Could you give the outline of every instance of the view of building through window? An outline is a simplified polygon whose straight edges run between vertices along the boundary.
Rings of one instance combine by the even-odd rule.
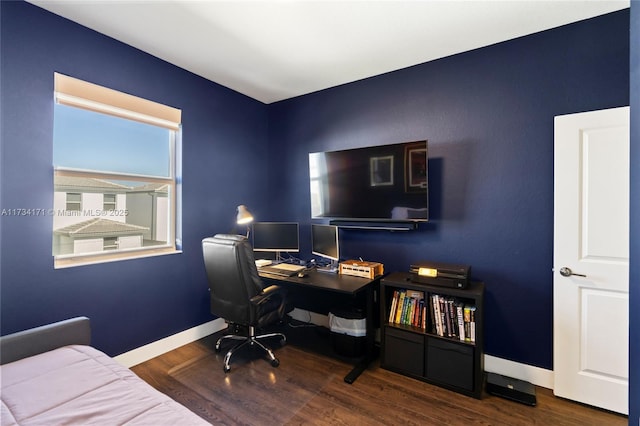
[[[170,185],[151,181],[135,181],[127,182],[111,179],[103,179],[84,172],[79,177],[58,172],[54,178],[53,250],[54,256],[93,253],[105,250],[153,247],[170,244]],[[73,192],[67,192],[72,188]]]

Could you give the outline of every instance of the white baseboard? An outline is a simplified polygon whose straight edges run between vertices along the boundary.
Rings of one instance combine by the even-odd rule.
[[[114,357],[115,360],[125,367],[129,368],[182,346],[207,336],[225,328],[226,324],[222,318],[217,319],[167,337]]]
[[[137,348],[114,357],[117,362],[128,368],[132,367],[177,348],[202,338],[226,328],[226,322],[221,318],[200,325]],[[310,322],[329,328],[328,316],[308,311],[302,310],[296,308],[289,314],[296,319],[305,322]]]
[[[484,355],[484,367],[485,371],[499,374],[517,379],[526,381],[538,386],[550,389],[554,388],[554,376],[553,371],[496,357],[489,355]]]
[[[127,367],[131,367],[163,354],[179,347],[207,336],[225,328],[226,324],[222,318],[217,319],[143,346],[117,356],[113,359]],[[488,355],[484,355],[484,371],[491,372],[526,381],[538,386],[553,389],[554,381],[553,371]],[[296,308],[288,315],[297,320],[311,323],[329,328],[328,316]]]

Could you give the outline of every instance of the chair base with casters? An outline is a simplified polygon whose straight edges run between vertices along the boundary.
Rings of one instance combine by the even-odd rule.
[[[216,354],[220,352],[223,341],[228,340],[236,340],[240,342],[228,350],[224,358],[224,364],[223,369],[225,373],[230,372],[230,360],[232,355],[238,350],[246,345],[253,346],[257,346],[267,353],[271,366],[278,367],[280,363],[271,349],[263,344],[260,339],[275,337],[280,337],[280,342],[283,346],[286,342],[286,336],[282,333],[277,332],[264,334],[256,335],[256,328],[252,326],[248,326],[248,335],[230,334],[224,335],[217,340],[215,347]]]

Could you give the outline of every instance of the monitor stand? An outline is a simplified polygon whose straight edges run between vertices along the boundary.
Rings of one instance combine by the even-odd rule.
[[[328,265],[324,266],[317,266],[316,269],[318,272],[331,273],[337,274],[339,270],[339,262],[337,261],[330,261],[332,262]]]

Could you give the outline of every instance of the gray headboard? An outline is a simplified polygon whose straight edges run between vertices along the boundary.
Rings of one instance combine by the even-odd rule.
[[[64,346],[75,344],[86,345],[90,345],[91,341],[91,330],[89,317],[77,317],[18,332],[0,337],[0,365],[45,352]]]

